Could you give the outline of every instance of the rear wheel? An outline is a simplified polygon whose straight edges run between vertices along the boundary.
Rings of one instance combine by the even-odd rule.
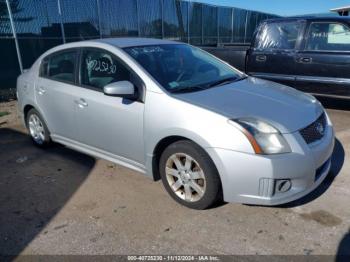
[[[26,119],[27,128],[28,128],[30,135],[34,144],[40,147],[44,147],[50,144],[51,142],[49,131],[43,119],[39,113],[33,107],[28,113]]]
[[[201,147],[190,141],[184,140],[173,143],[165,149],[160,159],[159,168],[163,184],[169,194],[179,203],[193,209],[205,209],[211,206],[219,200],[221,196],[221,182],[218,173],[214,164],[206,152]]]

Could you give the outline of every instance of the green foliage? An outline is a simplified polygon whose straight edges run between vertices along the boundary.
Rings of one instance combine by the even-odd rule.
[[[11,114],[9,112],[5,111],[0,111],[0,117],[1,117]]]

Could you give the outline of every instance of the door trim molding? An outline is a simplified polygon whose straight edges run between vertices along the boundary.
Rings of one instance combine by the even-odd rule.
[[[296,81],[313,82],[317,83],[317,82],[321,83],[330,84],[346,84],[350,85],[350,79],[348,78],[343,78],[327,77],[311,76],[291,75],[277,74],[259,73],[251,72],[250,75],[256,77],[261,78],[265,78],[273,80],[283,80]]]
[[[276,74],[262,73],[250,72],[249,74],[252,76],[260,78],[266,78],[274,80],[282,80],[295,81],[296,77],[295,75]]]
[[[305,76],[297,76],[296,79],[296,81],[313,82],[319,82],[327,84],[349,84],[350,86],[350,79],[346,78],[325,77]]]
[[[350,102],[350,96],[344,96],[338,95],[326,94],[311,92],[309,94],[320,97],[325,97],[338,99],[342,99],[349,100]]]

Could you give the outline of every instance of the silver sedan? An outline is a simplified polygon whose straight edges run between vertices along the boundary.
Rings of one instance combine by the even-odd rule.
[[[321,104],[312,96],[299,92],[289,87],[247,76],[224,62],[191,45],[170,41],[136,38],[120,38],[86,41],[66,44],[51,49],[38,58],[31,68],[18,77],[17,86],[19,108],[23,115],[24,122],[35,144],[46,148],[52,141],[96,157],[103,158],[138,171],[155,180],[162,179],[165,188],[174,199],[185,206],[196,209],[208,208],[218,201],[237,202],[262,205],[277,205],[298,199],[312,191],[323,181],[330,169],[334,140],[332,124]]]

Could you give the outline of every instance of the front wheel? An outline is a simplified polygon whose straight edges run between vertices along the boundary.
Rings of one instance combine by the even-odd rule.
[[[163,184],[169,194],[179,203],[193,209],[205,209],[211,206],[219,200],[221,196],[221,182],[215,166],[208,154],[199,146],[191,141],[184,140],[173,143],[165,149],[160,159],[159,168]]]

